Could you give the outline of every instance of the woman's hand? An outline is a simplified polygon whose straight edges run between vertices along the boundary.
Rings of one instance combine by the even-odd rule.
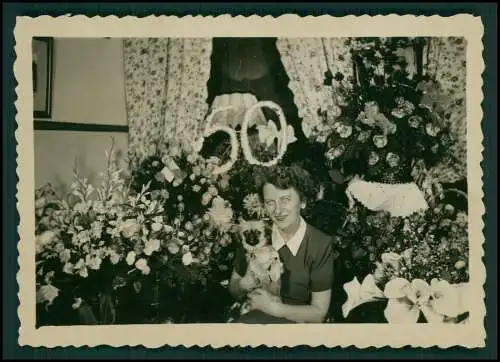
[[[278,316],[278,310],[280,302],[280,298],[263,289],[256,289],[248,295],[250,304],[253,309],[261,310],[263,312],[272,316]]]
[[[242,290],[246,292],[249,292],[259,287],[260,286],[260,282],[259,281],[249,269],[248,271],[244,277],[240,279],[239,285]]]

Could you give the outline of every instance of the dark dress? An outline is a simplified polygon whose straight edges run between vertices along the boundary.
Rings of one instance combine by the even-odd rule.
[[[334,262],[332,244],[332,237],[327,235],[309,224],[307,224],[304,238],[295,256],[289,251],[287,253],[282,251],[286,246],[279,250],[280,256],[284,266],[284,272],[281,277],[281,290],[280,290],[282,302],[289,305],[309,305],[311,301],[312,292],[320,292],[332,289],[334,273]],[[278,318],[268,315],[257,309],[239,317],[234,323],[276,324],[277,323],[295,323],[283,318]],[[247,263],[243,249],[236,253],[234,265],[236,273],[243,277],[246,273],[247,267]]]

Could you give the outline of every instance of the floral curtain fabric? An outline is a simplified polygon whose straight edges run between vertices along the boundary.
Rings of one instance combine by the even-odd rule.
[[[318,110],[334,112],[336,102],[333,89],[324,85],[325,73],[329,70],[334,74],[339,71],[348,77],[352,75],[352,66],[349,49],[349,38],[278,38],[277,47],[284,67],[289,77],[289,88],[293,91],[295,103],[298,109],[299,115],[302,119],[302,128],[305,136],[320,139],[325,130],[318,115]]]
[[[457,142],[454,143],[454,149],[452,153],[457,156],[453,159],[446,159],[436,167],[431,170],[433,176],[442,182],[449,183],[453,183],[466,178],[467,174],[467,150],[466,137],[467,133],[466,106],[466,79],[467,75],[466,66],[466,41],[464,38],[452,37],[444,38],[429,38],[424,54],[424,69],[427,75],[438,81],[447,97],[443,99],[441,105],[446,111],[445,117]]]
[[[135,38],[124,40],[124,58],[125,88],[129,129],[129,155],[131,164],[135,165],[147,156],[167,150],[176,156],[181,150],[190,151],[199,136],[201,122],[208,110],[207,97],[207,83],[210,73],[210,60],[212,49],[212,38]]]

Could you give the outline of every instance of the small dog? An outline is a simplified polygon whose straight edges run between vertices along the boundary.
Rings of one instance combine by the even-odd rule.
[[[250,221],[240,220],[240,233],[243,246],[246,251],[246,256],[248,268],[246,273],[250,273],[255,280],[258,287],[264,289],[279,298],[280,292],[280,281],[284,268],[279,256],[278,251],[268,244],[266,236],[264,223],[261,221]],[[246,314],[253,309],[247,301],[233,306],[240,309],[240,315]]]

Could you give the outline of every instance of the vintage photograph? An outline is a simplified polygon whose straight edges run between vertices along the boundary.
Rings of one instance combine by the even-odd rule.
[[[303,37],[286,36],[112,37],[54,37],[51,41],[58,50],[52,66],[60,76],[52,89],[60,107],[72,108],[61,120],[62,109],[53,108],[52,121],[72,122],[81,108],[88,118],[84,131],[69,122],[67,129],[34,131],[34,202],[32,239],[20,243],[33,243],[35,265],[28,269],[33,273],[35,330],[65,326],[212,325],[227,329],[250,325],[353,325],[408,326],[467,327],[472,319],[478,289],[476,251],[471,251],[471,220],[482,217],[471,203],[470,128],[467,109],[480,106],[480,98],[470,96],[470,40],[465,36],[401,36],[396,31],[394,36],[339,36]],[[33,62],[35,93],[49,89],[39,73],[51,56]],[[92,130],[99,113],[105,111],[110,123],[123,125],[122,130]],[[85,104],[86,92],[98,94],[99,101]],[[42,56],[33,49],[33,60]]]

